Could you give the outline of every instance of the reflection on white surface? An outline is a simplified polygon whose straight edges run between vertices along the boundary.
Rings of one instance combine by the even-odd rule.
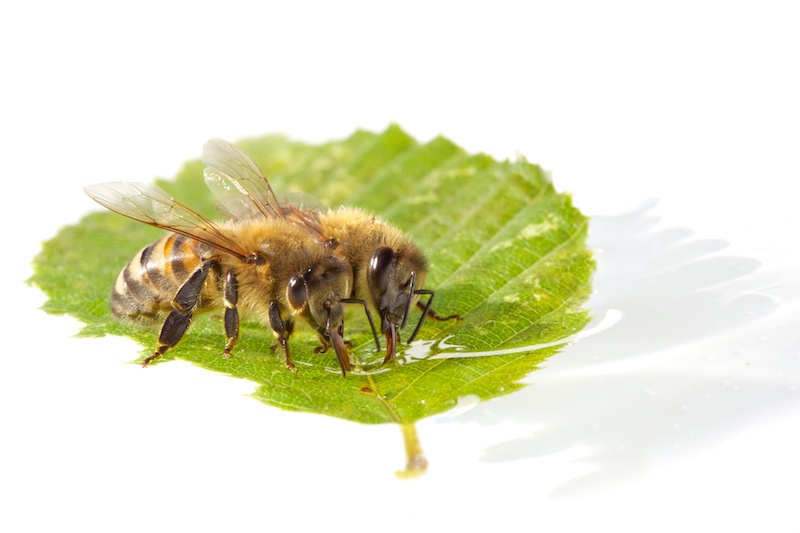
[[[528,378],[534,385],[507,397],[479,405],[465,413],[440,418],[440,423],[450,422],[495,424],[508,420],[530,428],[528,434],[486,448],[482,461],[503,462],[544,457],[579,450],[573,458],[585,466],[585,472],[553,489],[554,497],[571,497],[644,475],[650,457],[664,458],[677,451],[700,447],[746,423],[800,402],[800,338],[796,305],[800,291],[796,280],[779,272],[759,270],[760,263],[752,258],[724,255],[725,241],[693,238],[687,229],[661,229],[647,207],[625,216],[592,218],[590,246],[597,250],[598,268],[589,305],[597,318],[619,309],[620,321],[564,349]]]

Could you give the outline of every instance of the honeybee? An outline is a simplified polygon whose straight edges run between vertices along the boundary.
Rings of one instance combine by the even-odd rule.
[[[172,232],[138,252],[119,274],[111,294],[111,312],[120,319],[143,324],[161,324],[155,351],[141,363],[146,366],[180,341],[196,314],[224,307],[224,329],[228,341],[221,355],[228,358],[237,343],[239,332],[239,311],[253,315],[271,328],[283,353],[286,367],[295,372],[288,341],[294,329],[295,317],[301,317],[315,329],[323,345],[316,350],[323,352],[333,346],[343,377],[351,368],[344,332],[344,304],[355,303],[363,306],[379,349],[378,337],[366,302],[352,297],[353,279],[351,266],[331,251],[322,238],[313,238],[309,230],[288,220],[284,207],[279,204],[267,180],[255,164],[239,148],[215,138],[204,145],[203,160],[208,166],[204,171],[205,181],[217,197],[229,219],[218,224],[179,203],[157,186],[149,184],[113,182],[87,186],[85,192],[104,207],[128,217]]]
[[[424,254],[408,235],[398,228],[363,210],[344,207],[326,212],[295,206],[287,203],[279,207],[285,219],[304,229],[312,238],[334,250],[336,257],[349,265],[353,282],[351,296],[359,302],[365,301],[380,313],[380,331],[385,335],[387,345],[384,363],[396,358],[397,346],[401,340],[399,332],[406,324],[412,304],[423,312],[407,342],[411,343],[418,333],[426,317],[441,321],[462,319],[458,313],[440,317],[431,307],[435,292],[424,288],[429,265]],[[257,206],[233,199],[224,205],[238,217],[258,216]],[[242,151],[230,144],[228,152],[239,157],[231,160],[239,169],[257,169],[255,163]],[[260,182],[260,178],[253,173],[248,181]],[[420,295],[428,295],[425,305],[419,302]],[[240,176],[240,183],[245,183],[244,177]],[[221,190],[216,196],[224,198]],[[213,183],[208,184],[213,189]]]
[[[460,320],[461,316],[457,314],[441,316],[431,308],[435,291],[423,288],[427,277],[428,261],[421,250],[408,235],[398,228],[363,210],[344,207],[324,213],[288,206],[288,219],[311,230],[314,234],[320,234],[325,241],[334,244],[337,255],[353,269],[353,296],[364,300],[378,311],[380,319],[380,331],[385,335],[387,347],[384,363],[396,358],[398,344],[401,340],[399,330],[405,327],[412,305],[418,308],[423,312],[407,342],[411,343],[416,337],[426,317],[437,321]],[[420,301],[421,295],[427,295],[428,299],[423,305]]]

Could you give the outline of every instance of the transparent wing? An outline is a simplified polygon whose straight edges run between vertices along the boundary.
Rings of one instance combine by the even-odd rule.
[[[288,205],[292,205],[303,209],[315,211],[322,213],[326,213],[331,210],[328,206],[315,196],[308,193],[297,191],[290,191],[281,194],[278,198],[281,206],[284,208]]]
[[[289,204],[283,206],[283,212],[286,216],[286,220],[302,227],[314,233],[316,238],[321,241],[326,241],[329,237],[326,233],[321,222],[321,212],[313,209],[307,209]]]
[[[249,253],[228,237],[210,220],[174,200],[170,195],[154,184],[123,182],[108,182],[85,187],[84,191],[93,199],[110,210],[138,221],[184,235],[245,260]]]
[[[208,167],[203,171],[206,184],[220,202],[220,209],[226,216],[241,219],[255,217],[284,218],[281,206],[263,173],[247,154],[235,145],[221,139],[213,139],[204,144],[202,162]]]

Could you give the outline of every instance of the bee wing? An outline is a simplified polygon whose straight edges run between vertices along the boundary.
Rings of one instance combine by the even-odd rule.
[[[299,207],[290,204],[286,204],[283,209],[286,216],[286,220],[302,227],[315,233],[316,238],[322,241],[329,239],[322,225],[320,217],[321,212],[316,210]]]
[[[291,205],[296,206],[303,209],[315,211],[321,213],[325,213],[330,211],[329,207],[319,199],[313,195],[305,192],[295,191],[290,191],[281,194],[279,198],[280,204],[285,212],[286,206]]]
[[[224,234],[213,222],[178,202],[156,185],[143,183],[121,182],[108,182],[85,187],[84,191],[94,200],[110,210],[138,221],[184,235],[245,260],[248,256],[248,252]]]
[[[235,145],[221,139],[211,139],[203,147],[202,162],[207,165],[204,174],[206,184],[220,202],[221,206],[220,210],[227,216],[240,219],[256,216],[281,219],[285,218],[281,207],[268,181],[259,168],[247,154]]]

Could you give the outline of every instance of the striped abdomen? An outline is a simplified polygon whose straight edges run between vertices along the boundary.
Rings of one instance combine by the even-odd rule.
[[[164,319],[173,308],[172,301],[178,291],[195,270],[210,256],[210,250],[204,245],[182,235],[170,234],[138,252],[119,274],[111,294],[111,309],[113,314],[120,318],[141,323],[155,323]],[[197,311],[201,311],[216,299],[216,273],[212,270],[203,288]]]

